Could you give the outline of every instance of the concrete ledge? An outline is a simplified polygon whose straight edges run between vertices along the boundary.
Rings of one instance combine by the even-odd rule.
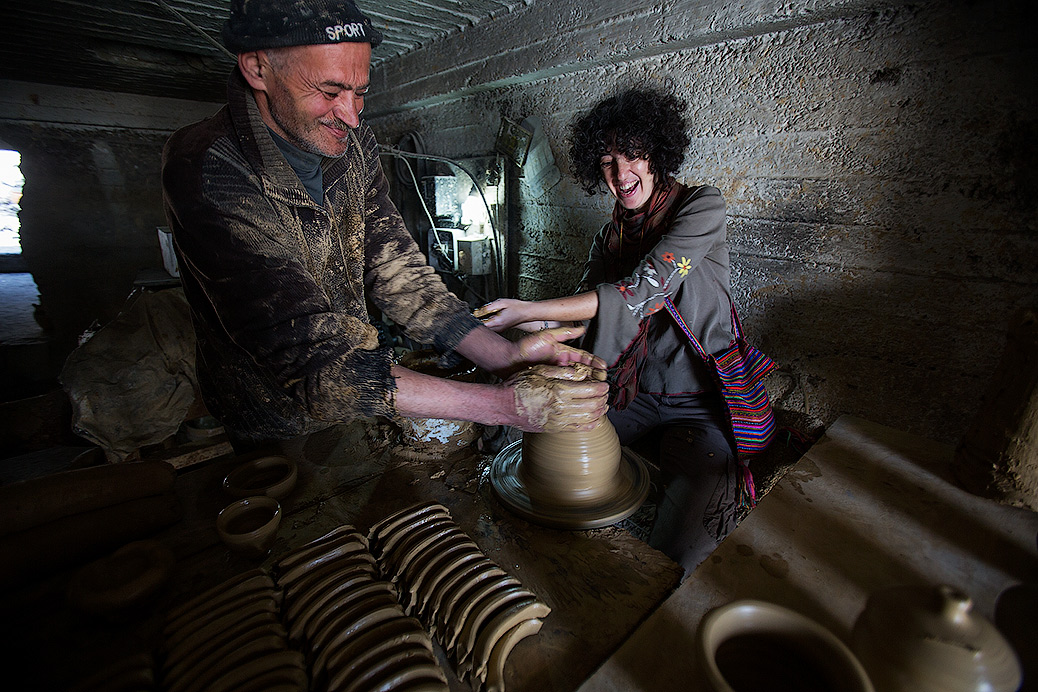
[[[57,86],[10,80],[0,80],[0,123],[29,123],[42,126],[148,130],[170,132],[214,114],[222,104]]]

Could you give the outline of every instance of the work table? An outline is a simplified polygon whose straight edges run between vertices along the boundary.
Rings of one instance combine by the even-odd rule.
[[[954,448],[850,416],[839,418],[713,553],[579,689],[583,692],[623,692],[703,689],[694,654],[697,627],[707,611],[738,599],[757,599],[781,605],[811,617],[846,643],[870,593],[891,586],[949,584],[971,596],[976,611],[996,623],[996,601],[1006,590],[1021,584],[1038,584],[1038,513],[1006,506],[961,491],[948,475]]]
[[[539,633],[520,642],[507,661],[506,682],[513,691],[604,692],[643,690],[699,689],[702,683],[694,657],[695,634],[702,617],[711,609],[737,599],[754,598],[789,607],[817,621],[845,642],[870,592],[898,584],[952,584],[972,596],[977,611],[993,620],[997,598],[1013,585],[1038,583],[1038,514],[1005,506],[960,491],[946,475],[953,448],[845,415],[785,475],[698,570],[679,587],[677,566],[620,527],[566,533],[538,527],[512,515],[494,499],[486,475],[491,456],[473,452],[445,462],[409,460],[362,428],[345,426],[299,441],[285,450],[300,465],[297,489],[282,503],[285,513],[273,551],[263,562],[229,553],[215,532],[216,513],[231,500],[221,489],[222,479],[237,461],[229,456],[180,473],[175,487],[183,505],[184,519],[158,535],[178,557],[172,578],[150,614],[113,624],[71,613],[61,594],[68,575],[61,575],[5,597],[4,648],[16,677],[28,676],[19,689],[62,689],[60,682],[101,667],[107,659],[154,647],[163,610],[182,599],[256,566],[268,567],[281,555],[346,523],[364,531],[388,514],[421,501],[440,501],[489,558],[513,575],[553,608]],[[470,689],[452,677],[454,692]]]
[[[284,452],[298,463],[299,477],[295,490],[282,501],[283,517],[273,549],[265,560],[248,559],[230,552],[220,541],[214,526],[218,511],[232,500],[222,489],[222,480],[238,461],[230,455],[181,471],[174,486],[183,510],[182,520],[155,536],[173,550],[177,560],[170,580],[151,612],[123,622],[110,623],[76,614],[64,602],[63,587],[69,575],[59,575],[5,598],[6,620],[7,651],[26,684],[19,689],[61,689],[69,681],[100,669],[108,659],[157,648],[162,615],[169,606],[256,566],[269,567],[282,555],[346,523],[366,533],[372,524],[398,510],[423,501],[440,501],[484,553],[552,608],[539,633],[520,642],[509,656],[505,674],[510,689],[567,692],[576,688],[677,586],[681,570],[670,560],[620,528],[610,527],[590,531],[564,532],[538,527],[512,515],[494,499],[486,473],[493,456],[467,452],[446,461],[417,461],[402,455],[368,426],[341,426],[286,445]],[[470,689],[449,674],[453,690]]]

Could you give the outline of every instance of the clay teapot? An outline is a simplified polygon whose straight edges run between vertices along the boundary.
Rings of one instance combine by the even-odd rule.
[[[962,591],[947,585],[935,586],[901,586],[880,590],[871,595],[853,630],[852,649],[867,670],[877,692],[1015,692],[1021,684],[1021,667],[1012,648],[991,622],[974,610],[971,598]]]

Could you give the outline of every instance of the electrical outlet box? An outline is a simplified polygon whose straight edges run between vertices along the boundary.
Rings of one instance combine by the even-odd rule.
[[[427,176],[422,179],[423,193],[426,201],[433,209],[433,215],[439,219],[445,218],[456,221],[460,210],[457,198],[457,180],[455,176]]]
[[[490,275],[493,270],[491,240],[489,236],[465,236],[457,239],[457,262],[458,270],[465,274],[475,276]]]
[[[453,272],[457,270],[458,266],[459,246],[458,237],[463,233],[463,229],[443,228],[429,229],[427,252],[430,266],[439,271]]]

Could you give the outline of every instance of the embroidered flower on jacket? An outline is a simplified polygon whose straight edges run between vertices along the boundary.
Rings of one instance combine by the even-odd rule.
[[[634,293],[630,282],[622,281],[615,285],[619,291],[623,296],[628,297],[633,297]]]
[[[654,287],[659,287],[660,283],[658,279],[659,275],[652,263],[646,262],[643,277],[646,281],[648,283]]]
[[[664,253],[661,257],[664,261],[670,263],[674,263],[675,257],[673,253],[668,251]]]
[[[691,268],[691,262],[688,258],[682,257],[681,261],[678,263],[677,267],[679,272],[682,276],[686,276],[689,272]]]

